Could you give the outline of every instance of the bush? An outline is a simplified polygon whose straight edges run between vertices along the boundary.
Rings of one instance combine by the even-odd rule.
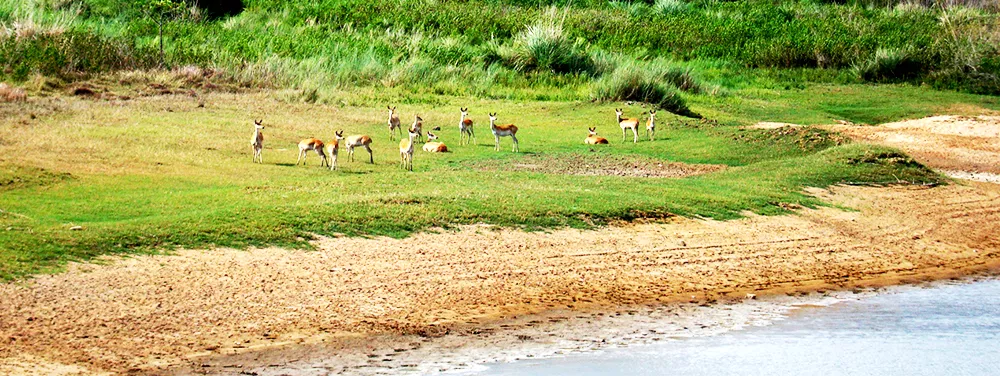
[[[59,34],[47,33],[22,37],[10,36],[6,37],[0,36],[0,75],[20,81],[35,73],[60,77],[125,69],[143,69],[155,66],[155,53],[138,51],[132,43],[119,39],[106,39],[87,32],[67,31]]]
[[[509,47],[501,47],[498,52],[508,66],[520,71],[543,70],[559,73],[572,73],[591,72],[594,68],[593,62],[588,54],[584,50],[583,43],[577,43],[570,40],[563,30],[563,22],[556,19],[555,8],[551,8],[547,15],[539,21],[514,37]]]
[[[654,9],[663,14],[672,14],[685,12],[691,8],[689,4],[682,0],[656,0],[653,6]]]
[[[684,101],[672,84],[665,81],[662,75],[647,69],[642,69],[635,64],[622,64],[613,73],[602,76],[593,86],[593,96],[599,100],[622,101],[635,101],[644,102],[679,115],[690,117],[700,118],[700,116],[689,109]]]
[[[920,77],[926,70],[924,64],[915,57],[915,54],[908,49],[879,49],[871,58],[855,65],[853,69],[862,80],[873,82],[900,82]]]

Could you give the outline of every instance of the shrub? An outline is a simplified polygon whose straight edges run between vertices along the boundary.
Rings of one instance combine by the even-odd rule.
[[[690,4],[689,4],[682,0],[656,0],[653,6],[654,9],[663,14],[672,14],[685,12],[691,8]]]
[[[699,117],[701,116],[691,111],[671,83],[664,81],[662,76],[653,73],[649,70],[639,68],[634,64],[623,64],[610,74],[604,75],[593,86],[593,96],[599,100],[624,101],[636,101],[648,103],[660,108],[679,115],[691,117]]]
[[[853,69],[862,80],[873,82],[898,82],[916,78],[922,75],[926,70],[924,66],[909,49],[878,49],[874,55],[869,59],[855,65]]]
[[[594,65],[589,55],[585,53],[583,44],[571,41],[563,30],[563,22],[556,17],[555,8],[551,8],[536,24],[530,25],[523,31],[514,37],[509,47],[503,47],[499,49],[499,53],[507,65],[520,71],[543,70],[559,73],[572,73],[589,72],[593,70]]]

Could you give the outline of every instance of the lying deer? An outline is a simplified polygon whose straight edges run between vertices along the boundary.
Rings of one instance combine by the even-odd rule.
[[[585,140],[585,144],[607,144],[609,143],[607,139],[602,137],[597,136],[596,127],[588,128],[589,132],[589,136]]]
[[[429,152],[448,152],[447,146],[442,142],[433,142],[438,139],[438,136],[428,131],[427,133],[428,142],[423,145],[423,150]]]

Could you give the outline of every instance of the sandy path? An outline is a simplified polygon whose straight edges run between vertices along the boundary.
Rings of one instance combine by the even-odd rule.
[[[590,231],[564,230],[542,233],[467,227],[460,231],[418,235],[405,239],[334,238],[318,240],[316,252],[278,249],[183,251],[171,256],[142,256],[96,265],[76,265],[67,273],[37,277],[25,282],[0,285],[0,373],[25,373],[24,359],[46,359],[54,367],[60,364],[88,367],[90,371],[148,370],[155,367],[199,362],[199,357],[240,352],[285,344],[352,338],[359,334],[404,333],[433,336],[512,316],[555,309],[583,309],[665,301],[708,300],[763,290],[814,289],[907,278],[995,267],[1000,259],[1000,185],[975,183],[934,188],[912,187],[869,188],[842,187],[816,192],[830,201],[859,210],[803,209],[799,215],[749,218],[725,222],[680,219],[667,224],[635,224]]]
[[[946,171],[960,171],[989,174],[981,180],[986,181],[996,178],[996,174],[1000,174],[1000,116],[956,116],[944,115],[873,126],[861,126],[845,124],[827,126],[828,128],[848,134],[854,138],[900,148],[925,165]],[[966,178],[959,173],[957,177]]]

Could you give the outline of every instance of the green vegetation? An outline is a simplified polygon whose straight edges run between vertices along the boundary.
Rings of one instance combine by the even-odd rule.
[[[0,22],[5,26],[0,47],[0,80],[21,82],[36,74],[74,79],[115,70],[150,69],[159,64],[159,45],[163,43],[168,67],[193,65],[225,73],[249,86],[312,89],[359,86],[401,88],[414,92],[510,99],[599,99],[608,85],[596,82],[623,79],[606,77],[627,66],[654,65],[663,71],[693,64],[708,64],[742,78],[702,84],[736,89],[757,72],[751,68],[846,70],[854,73],[838,76],[847,81],[926,83],[941,88],[988,94],[1000,94],[1000,36],[994,7],[972,1],[950,7],[909,5],[894,1],[783,1],[767,0],[717,1],[713,0],[601,1],[555,2],[556,7],[528,1],[323,0],[315,1],[246,0],[246,10],[232,17],[207,17],[204,11],[193,7],[172,18],[160,30],[161,17],[151,16],[149,2],[134,0],[92,0],[32,1],[0,0]]]
[[[996,98],[967,93],[1000,94],[997,15],[987,3],[941,8],[866,1],[663,0],[643,1],[411,0],[248,0],[242,13],[177,7],[178,0],[0,0],[0,81],[27,89],[29,100],[0,105],[0,280],[57,269],[68,260],[87,260],[100,255],[160,251],[181,247],[276,245],[304,247],[314,234],[403,236],[429,228],[481,223],[539,229],[561,226],[588,227],[615,220],[674,215],[729,219],[746,212],[782,214],[790,204],[814,206],[820,202],[802,194],[802,187],[846,183],[938,182],[940,177],[892,149],[849,143],[841,136],[816,129],[749,130],[741,128],[761,120],[810,124],[841,120],[870,124],[943,112],[965,114],[1000,108]],[[482,168],[518,162],[522,155],[494,151],[484,114],[500,111],[500,121],[517,123],[523,154],[573,161],[603,155],[614,157],[729,166],[720,172],[675,179],[574,175]],[[418,112],[455,152],[439,155],[417,152],[414,174],[400,171],[382,119],[385,104],[398,105],[406,123]],[[336,129],[373,135],[376,165],[340,160],[341,171],[321,170],[314,154],[309,167],[294,166],[296,141],[306,137],[330,138]],[[653,106],[682,116],[660,113],[657,141],[621,145],[612,109],[634,100],[625,115],[637,117]],[[265,117],[265,165],[250,164],[250,119]],[[471,107],[480,144],[458,147],[458,107]],[[605,149],[582,145],[584,130],[593,125],[613,143]]]
[[[353,90],[331,93],[337,104],[325,105],[281,101],[282,93],[153,96],[124,102],[76,99],[0,105],[22,109],[0,128],[2,167],[0,197],[0,277],[7,279],[60,267],[66,260],[83,260],[109,253],[157,252],[178,247],[277,245],[304,247],[313,234],[333,234],[402,236],[431,227],[481,223],[538,229],[562,226],[588,227],[614,220],[678,215],[730,219],[746,211],[764,214],[783,214],[790,205],[818,206],[821,202],[802,193],[802,187],[846,183],[866,184],[939,182],[940,177],[892,149],[849,143],[843,137],[814,128],[757,130],[738,127],[762,119],[807,123],[829,123],[832,119],[887,120],[945,112],[962,114],[1000,108],[996,99],[909,86],[830,85],[788,90],[749,89],[724,96],[693,96],[692,110],[720,120],[717,124],[662,114],[656,142],[620,143],[612,104],[596,105],[586,102],[532,102],[425,96],[406,105],[410,92]],[[626,156],[694,164],[723,164],[729,168],[704,175],[673,179],[608,176],[585,176],[483,168],[545,155],[583,160],[605,156]],[[398,104],[403,119],[420,113],[427,128],[442,126],[438,133],[454,152],[439,155],[418,151],[413,174],[399,170],[395,143],[389,141],[384,121],[386,98]],[[297,140],[307,137],[330,139],[337,129],[373,135],[376,165],[349,161],[342,150],[338,172],[320,168],[315,154],[309,156],[309,166],[294,166]],[[509,153],[510,139],[503,139],[502,152],[495,152],[485,122],[485,112],[500,111],[500,121],[518,124],[522,154]],[[458,107],[470,106],[479,138],[477,146],[458,146]],[[250,163],[251,118],[264,116],[265,131],[264,165]],[[590,125],[613,143],[600,148],[582,143]],[[627,106],[626,115],[637,116],[646,109]],[[27,112],[40,114],[31,121]]]

